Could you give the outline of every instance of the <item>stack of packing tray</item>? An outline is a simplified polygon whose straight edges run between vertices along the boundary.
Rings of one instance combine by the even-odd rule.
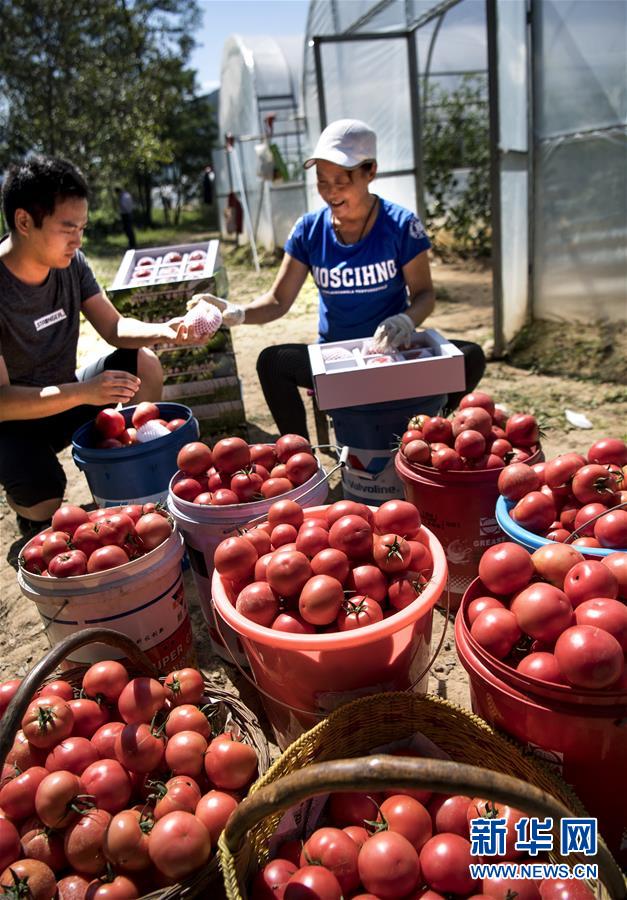
[[[218,239],[207,242],[128,250],[107,293],[119,313],[145,321],[161,322],[185,314],[187,301],[196,293],[206,292],[222,297],[227,297],[228,284],[226,271],[222,265]],[[229,329],[221,328],[203,347],[185,347],[161,344],[157,349],[164,371],[163,400],[182,403],[190,407],[199,422],[201,438],[211,442],[223,436],[237,435],[247,437],[247,427],[236,363]],[[172,260],[172,254],[181,258]]]

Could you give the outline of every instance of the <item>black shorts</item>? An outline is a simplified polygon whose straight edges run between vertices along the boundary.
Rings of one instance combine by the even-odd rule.
[[[91,405],[82,405],[57,414],[39,419],[6,421],[0,423],[0,483],[15,504],[24,507],[30,507],[49,499],[63,498],[66,485],[66,477],[63,469],[57,458],[57,454],[71,443],[72,436],[80,426],[93,419],[102,407]],[[76,372],[77,381],[84,381],[95,376],[104,370],[115,369],[137,375],[137,349],[118,349]]]

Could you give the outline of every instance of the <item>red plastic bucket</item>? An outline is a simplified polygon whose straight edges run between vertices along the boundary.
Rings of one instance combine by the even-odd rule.
[[[433,608],[445,588],[447,573],[446,560],[441,546],[435,536],[425,529],[434,563],[433,576],[423,594],[406,608],[374,625],[352,631],[324,634],[303,635],[279,632],[256,624],[236,611],[233,592],[216,571],[213,576],[213,598],[218,617],[236,632],[243,646],[279,745],[283,748],[335,708],[366,694],[409,689],[423,692],[427,684]],[[326,506],[305,510],[305,518],[322,517]]]
[[[407,463],[401,453],[396,453],[395,466],[404,486],[405,497],[419,509],[423,522],[437,536],[444,549],[449,567],[450,609],[457,610],[464,593],[477,574],[479,560],[488,547],[508,539],[499,526],[495,516],[495,508],[499,495],[497,484],[500,469],[441,472],[431,467]],[[543,455],[539,449],[529,460],[530,464],[540,461]]]
[[[455,620],[455,636],[458,655],[469,676],[472,710],[489,723],[517,739],[532,753],[556,768],[567,783],[571,784],[591,814],[598,817],[600,831],[622,866],[627,863],[627,816],[625,798],[627,747],[627,691],[585,690],[550,683],[519,673],[481,648],[471,636],[466,616],[469,602],[487,592],[480,579],[476,579],[465,594]]]

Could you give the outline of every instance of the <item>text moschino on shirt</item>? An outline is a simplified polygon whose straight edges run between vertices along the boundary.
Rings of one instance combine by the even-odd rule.
[[[330,269],[325,267],[312,266],[312,274],[316,285],[321,288],[341,288],[366,287],[385,283],[396,276],[398,271],[396,262],[393,258],[381,262],[355,267],[341,265]]]

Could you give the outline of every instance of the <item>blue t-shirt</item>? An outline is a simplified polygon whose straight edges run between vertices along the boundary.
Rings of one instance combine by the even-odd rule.
[[[319,335],[322,342],[348,340],[372,336],[381,321],[406,309],[407,297],[402,267],[431,246],[420,219],[403,207],[381,198],[378,215],[370,232],[358,243],[346,245],[339,241],[332,226],[330,207],[306,214],[297,221],[285,245],[285,252],[308,267],[319,290]]]

